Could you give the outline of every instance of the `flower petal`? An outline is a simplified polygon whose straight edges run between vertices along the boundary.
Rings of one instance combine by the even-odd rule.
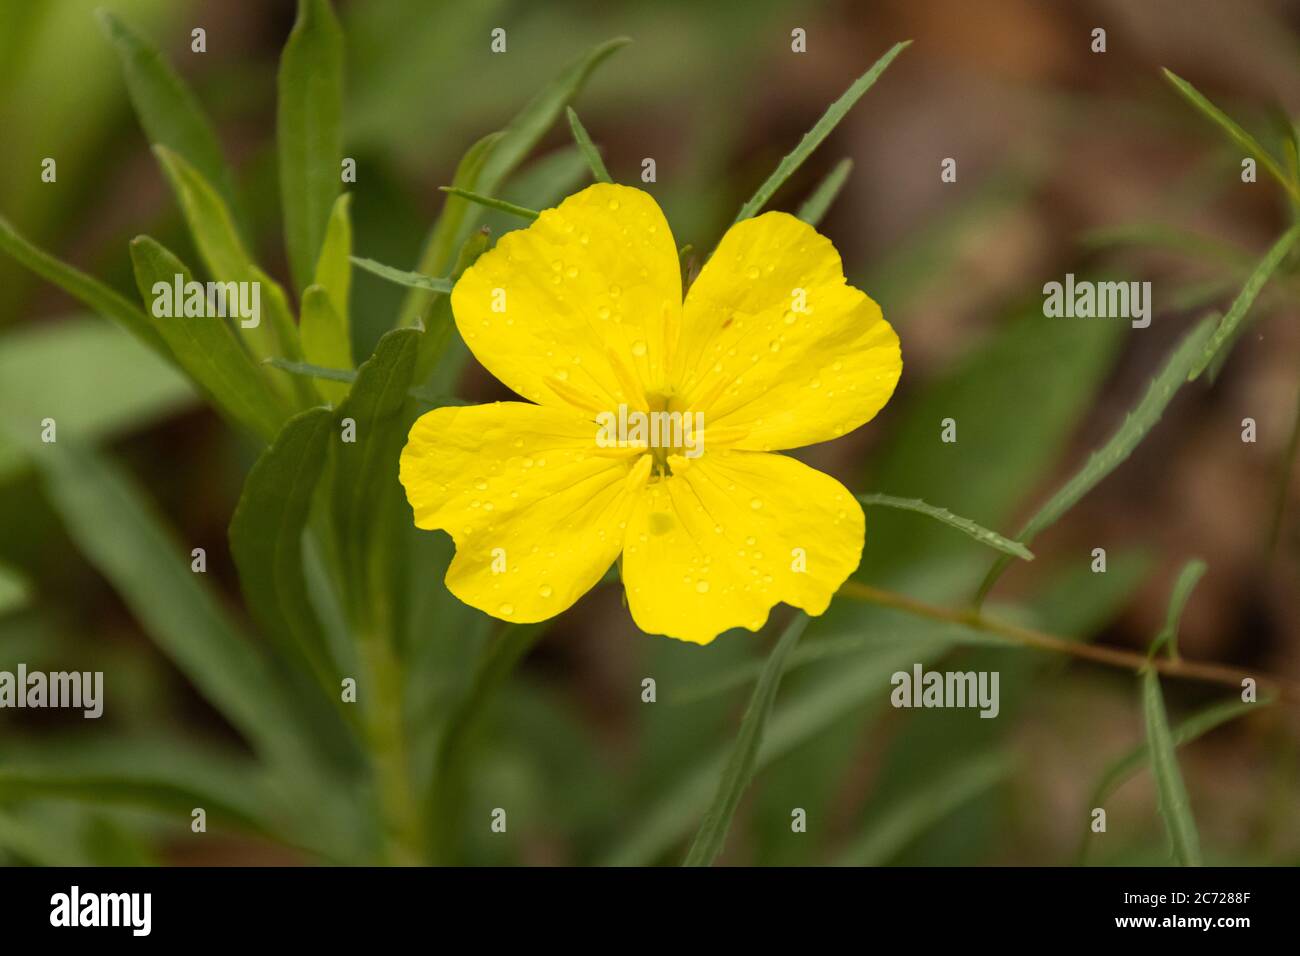
[[[703,644],[731,627],[761,628],[774,604],[784,601],[815,615],[823,613],[835,591],[859,564],[864,540],[864,514],[859,504],[838,481],[788,456],[716,449],[693,461],[674,456],[672,477],[649,484],[637,502],[628,522],[622,569],[631,614],[641,630]]]
[[[447,587],[461,600],[493,616],[516,623],[544,620],[567,608],[600,579],[620,552],[628,512],[649,471],[650,457],[629,452],[598,453],[594,446],[595,426],[572,411],[510,402],[476,406],[438,408],[416,420],[400,458],[400,478],[414,511],[416,527],[447,530],[456,542],[456,554],[446,576]]]
[[[870,420],[891,396],[902,370],[898,337],[873,300],[845,282],[840,258],[831,242],[805,223],[785,213],[772,212],[731,226],[687,294],[673,380],[685,406],[705,412],[707,427],[746,434],[731,447],[761,450],[793,448],[836,438]]]
[[[644,191],[612,184],[595,184],[565,199],[558,207],[544,211],[531,226],[507,234],[459,279],[450,296],[456,323],[469,348],[488,371],[521,396],[544,405],[578,408],[589,414],[626,405],[645,410],[645,390],[663,387],[667,335],[676,332],[681,316],[681,280],[679,262],[669,226],[654,199]]]

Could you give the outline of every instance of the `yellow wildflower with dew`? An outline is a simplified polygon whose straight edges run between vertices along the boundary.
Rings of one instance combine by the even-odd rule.
[[[630,613],[642,631],[704,644],[734,626],[759,630],[780,601],[819,615],[861,559],[865,525],[862,507],[843,484],[781,452],[834,439],[870,421],[892,395],[902,370],[899,339],[872,298],[846,283],[839,254],[813,227],[786,213],[768,212],[732,226],[683,298],[678,251],[663,213],[649,193],[600,182],[543,211],[530,227],[507,234],[460,277],[450,297],[457,328],[480,364],[526,401],[433,409],[416,421],[401,456],[400,476],[419,528],[447,530],[457,546],[445,583],[459,599],[497,618],[520,623],[546,620],[571,606],[619,560]]]

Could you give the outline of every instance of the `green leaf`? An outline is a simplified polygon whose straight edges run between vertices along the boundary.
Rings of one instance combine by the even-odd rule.
[[[1192,591],[1207,569],[1206,563],[1199,559],[1193,559],[1185,564],[1175,583],[1167,610],[1165,625],[1152,643],[1148,656],[1154,656],[1162,646],[1168,645],[1171,658],[1178,658],[1177,638],[1179,625],[1183,611]]]
[[[733,750],[720,780],[713,802],[705,815],[695,839],[684,861],[685,866],[711,866],[723,850],[733,817],[756,769],[758,754],[768,716],[772,708],[789,655],[801,637],[808,622],[808,616],[800,611],[785,630],[771,653],[757,684],[741,722]]]
[[[355,442],[335,441],[332,509],[349,608],[354,620],[368,624],[375,634],[391,635],[392,609],[384,600],[396,575],[391,566],[396,556],[379,552],[371,544],[392,530],[385,522],[411,519],[399,512],[407,506],[398,478],[398,458],[409,428],[407,405],[422,332],[414,329],[398,329],[383,335],[370,358],[361,366],[347,398],[337,409],[337,420],[352,419],[355,423]]]
[[[170,351],[143,311],[127,299],[90,276],[66,264],[30,243],[16,231],[6,219],[0,216],[0,247],[22,265],[43,278],[53,283],[94,311],[117,322],[161,356],[171,359]]]
[[[358,373],[354,370],[328,368],[305,363],[273,358],[266,360],[266,364],[294,375],[324,380],[328,382],[351,383],[355,381]],[[407,389],[407,395],[416,400],[433,406],[464,405],[469,403],[455,396],[435,392],[419,385]],[[426,338],[432,333],[425,332]]]
[[[352,256],[351,261],[356,265],[378,276],[396,284],[418,289],[446,294],[451,291],[452,284],[448,279],[438,278],[420,273],[401,270],[370,259]]]
[[[626,37],[617,37],[598,45],[572,64],[525,106],[506,127],[501,141],[490,157],[480,181],[480,189],[486,194],[492,195],[509,174],[514,171],[556,121],[565,107],[569,105],[581,90],[591,73],[613,53],[632,41]]]
[[[427,815],[432,822],[430,829],[430,849],[435,860],[449,859],[456,834],[455,829],[461,818],[461,805],[465,796],[469,742],[495,698],[519,663],[546,632],[545,624],[507,625],[501,627],[494,639],[485,646],[479,656],[468,691],[456,704],[438,741],[431,774]]]
[[[474,190],[483,195],[494,195],[534,148],[558,118],[563,109],[578,95],[591,73],[612,54],[631,41],[624,36],[599,44],[568,67],[532,99],[491,142],[479,141],[466,156],[457,171],[457,187]],[[440,273],[448,267],[453,250],[458,249],[478,221],[479,211],[471,206],[452,207],[450,198],[425,245],[417,272]],[[412,325],[429,298],[412,292],[403,304],[399,325]],[[444,224],[445,216],[452,219]]]
[[[811,225],[817,226],[837,197],[853,168],[853,160],[845,157],[830,171],[800,208],[796,217]]]
[[[567,117],[573,137],[589,166],[596,181],[611,184],[612,180],[601,156],[575,111],[570,107],[566,107]]]
[[[820,145],[856,103],[874,84],[897,56],[911,44],[910,40],[897,43],[860,77],[834,102],[794,149],[784,157],[773,172],[738,213],[735,223],[757,215],[780,187]]]
[[[131,30],[111,12],[101,9],[97,14],[105,33],[113,43],[119,56],[128,92],[138,118],[150,143],[164,145],[182,156],[213,184],[232,210],[239,210],[233,175],[223,157],[216,133],[195,96],[171,68],[156,48]]]
[[[1273,700],[1263,698],[1257,702],[1244,702],[1238,699],[1229,699],[1211,705],[1182,721],[1171,733],[1172,744],[1177,748],[1193,742],[1212,730],[1252,711],[1272,705]],[[1102,807],[1111,796],[1149,761],[1150,749],[1147,743],[1143,742],[1113,762],[1102,776],[1088,804],[1089,807]],[[1090,827],[1085,825],[1079,856],[1081,861],[1086,858],[1092,835]]]
[[[1204,347],[1203,352],[1187,373],[1187,381],[1195,380],[1216,358],[1217,353],[1236,338],[1240,326],[1260,292],[1278,266],[1300,237],[1300,224],[1288,230],[1269,251],[1250,275],[1242,289]]]
[[[350,327],[350,310],[352,231],[350,216],[351,195],[346,193],[338,197],[329,218],[324,241],[315,269],[314,284],[325,288],[335,311],[342,320],[345,331]],[[350,343],[347,351],[351,354]]]
[[[263,313],[258,325],[240,331],[259,358],[278,353],[296,357],[300,347],[282,289],[256,266],[239,235],[227,205],[206,179],[180,155],[163,146],[155,146],[154,151],[172,186],[199,252],[210,275],[218,281],[258,282],[261,286],[260,301]]]
[[[299,0],[297,18],[281,57],[278,79],[277,136],[281,195],[285,227],[286,248],[296,287],[300,290],[310,283],[340,184],[344,44],[342,32],[328,0]]]
[[[230,546],[245,597],[263,629],[302,662],[331,694],[337,689],[337,675],[323,641],[322,628],[309,599],[304,572],[303,537],[310,514],[313,495],[328,458],[329,443],[335,429],[334,414],[327,408],[312,408],[292,418],[250,470],[229,527]]]
[[[1211,320],[1203,320],[1185,335],[1151,383],[1144,395],[1105,444],[1091,455],[1087,461],[1024,526],[1016,539],[1029,545],[1037,534],[1051,525],[1123,462],[1158,422],[1166,408],[1187,378],[1188,373],[1209,336]],[[977,601],[982,601],[1010,562],[1010,558],[1000,558],[989,571],[979,589]]]
[[[188,268],[167,249],[148,236],[141,236],[132,241],[130,249],[137,285],[154,326],[167,344],[176,362],[211,399],[218,409],[239,425],[268,443],[274,437],[285,417],[285,411],[264,372],[253,360],[227,321],[218,317],[183,315],[179,304],[174,304],[172,316],[153,318],[150,305],[154,300],[153,288],[158,282],[172,289],[177,275],[183,284],[193,280]]]
[[[473,208],[469,201],[455,195],[446,195],[442,209],[426,242],[426,246],[420,260],[418,272],[435,275],[445,273],[451,266],[464,225],[471,216]],[[463,156],[454,175],[452,185],[460,189],[475,190],[488,158],[504,133],[495,131],[475,142]],[[404,301],[398,322],[399,326],[413,325],[422,312],[435,297],[426,290],[410,292]]]
[[[69,436],[88,443],[110,439],[155,423],[198,403],[193,386],[169,361],[165,361],[119,327],[94,316],[77,316],[26,325],[0,336],[0,402],[8,428],[28,436],[38,436],[45,418],[55,419],[59,441]],[[0,479],[26,468],[28,459],[19,435],[12,441],[0,427]]]
[[[1201,866],[1199,838],[1175,752],[1175,745],[1171,736],[1157,672],[1149,667],[1142,676],[1142,700],[1152,767],[1157,786],[1159,811],[1164,821],[1176,861],[1183,866]]]
[[[203,577],[190,570],[190,546],[175,540],[123,470],[75,442],[63,440],[43,447],[33,457],[45,477],[46,493],[74,543],[112,584],[148,634],[197,689],[257,749],[274,761],[302,766],[306,740],[266,662],[236,630],[211,592],[202,583]]]
[[[480,194],[454,186],[448,187],[444,185],[440,190],[483,207],[506,213],[523,219],[534,220],[538,217],[539,212],[507,201]]]
[[[984,753],[973,757],[960,757],[953,766],[941,768],[936,778],[925,781],[911,791],[895,799],[889,808],[870,819],[864,830],[834,861],[838,866],[880,866],[888,863],[905,847],[960,807],[1004,780],[1011,769],[1010,761],[1001,753]]]
[[[1262,146],[1255,138],[1229,117],[1186,81],[1168,69],[1164,69],[1162,73],[1180,95],[1218,127],[1237,145],[1257,160],[1287,191],[1293,199],[1300,200],[1300,188],[1283,170],[1271,153]]]
[[[346,323],[335,309],[329,292],[322,285],[311,285],[303,293],[300,331],[303,353],[308,363],[329,368],[351,369],[353,365],[349,332]],[[345,399],[348,389],[336,382],[321,382],[318,388],[326,398],[336,404]]]
[[[426,326],[426,331],[421,339],[414,376],[414,380],[419,383],[427,382],[435,369],[444,358],[456,336],[456,328],[449,295],[444,295],[434,298]],[[453,286],[468,268],[474,264],[490,245],[491,237],[485,227],[466,239],[460,250],[451,274],[448,278],[448,284]],[[450,392],[451,386],[441,389],[435,386],[433,393]]]
[[[902,498],[881,494],[862,494],[857,496],[858,501],[866,505],[880,505],[920,513],[957,529],[985,545],[1026,561],[1032,561],[1034,557],[1031,551],[1019,542],[1011,540],[970,520],[954,514],[945,509],[931,505],[919,499]]]

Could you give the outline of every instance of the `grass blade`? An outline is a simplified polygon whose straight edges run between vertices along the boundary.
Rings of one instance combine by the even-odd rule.
[[[840,192],[853,168],[853,160],[845,157],[827,174],[800,208],[797,214],[798,218],[814,227],[818,225]]]
[[[161,356],[172,361],[172,353],[144,312],[132,302],[90,276],[63,262],[32,244],[17,232],[6,219],[0,216],[0,248],[29,270],[57,286],[100,314],[115,321]]]
[[[281,57],[278,78],[277,136],[281,196],[288,258],[297,290],[310,284],[340,183],[344,45],[342,31],[328,0],[299,0],[297,18]]]
[[[977,541],[990,547],[1026,561],[1033,561],[1034,555],[1024,544],[1009,539],[966,518],[954,514],[946,509],[931,505],[919,499],[897,497],[881,494],[864,494],[856,496],[863,505],[878,505],[916,512],[925,515],[959,530]]]
[[[713,802],[706,813],[683,865],[688,866],[710,866],[723,850],[731,821],[753,776],[765,725],[777,693],[788,657],[808,624],[808,616],[800,612],[784,631],[770,655],[743,717],[735,744],[718,786]]]
[[[1251,135],[1185,80],[1166,68],[1162,71],[1166,79],[1183,98],[1223,131],[1234,143],[1252,156],[1283,186],[1293,199],[1300,200],[1300,188],[1284,171],[1272,154],[1267,150]]]
[[[855,104],[874,84],[897,56],[911,44],[910,40],[897,43],[860,77],[834,102],[794,149],[782,159],[775,170],[741,209],[734,222],[739,222],[758,214],[781,185],[791,176],[825,139]]]
[[[1183,866],[1201,866],[1199,838],[1184,783],[1179,769],[1157,674],[1153,669],[1147,668],[1142,677],[1142,701],[1152,768],[1157,786],[1159,811],[1164,821],[1176,861]]]
[[[598,150],[592,141],[585,127],[572,107],[566,107],[567,116],[572,134],[577,145],[587,162],[596,181],[603,183],[611,183],[612,179]]]
[[[1300,237],[1300,226],[1293,226],[1279,239],[1254,269],[1227,313],[1221,320],[1198,360],[1187,373],[1187,381],[1195,380],[1216,358],[1221,349],[1236,339],[1240,327],[1255,300],[1275,270]]]
[[[352,256],[351,261],[356,265],[388,281],[411,288],[447,294],[451,291],[452,284],[448,279],[438,278],[420,273],[401,270],[367,258]]]
[[[152,319],[156,329],[166,342],[177,364],[208,395],[215,406],[238,425],[267,442],[274,438],[287,414],[263,370],[255,363],[226,320],[215,317],[175,315]],[[155,284],[161,283],[171,289],[177,275],[184,284],[193,279],[187,267],[167,249],[148,236],[140,236],[131,242],[130,249],[137,285],[151,317]]]
[[[1178,628],[1183,611],[1192,591],[1207,569],[1206,563],[1199,559],[1193,559],[1185,564],[1175,583],[1167,610],[1165,624],[1151,645],[1149,656],[1154,656],[1162,646],[1168,645],[1170,656],[1176,659],[1179,655],[1177,645]]]
[[[1183,383],[1210,335],[1211,318],[1197,324],[1180,342],[1149,386],[1145,394],[1106,443],[1091,455],[1085,464],[1024,526],[1016,538],[1021,542],[1029,545],[1035,536],[1053,523],[1122,463],[1156,424]],[[989,571],[979,589],[976,600],[981,603],[1010,561],[1009,557],[999,559]]]
[[[111,12],[102,9],[96,12],[101,25],[117,51],[129,95],[137,116],[150,143],[166,146],[185,158],[217,189],[233,211],[240,208],[231,171],[222,154],[219,141],[209,120],[195,96],[171,68],[159,51],[129,28]]]
[[[453,186],[443,186],[439,190],[484,207],[506,213],[524,219],[535,220],[539,215],[538,211],[521,206],[504,200],[498,199]]]

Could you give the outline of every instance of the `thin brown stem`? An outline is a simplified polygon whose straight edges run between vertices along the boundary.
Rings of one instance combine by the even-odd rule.
[[[1165,676],[1213,682],[1241,689],[1243,680],[1252,679],[1261,690],[1273,690],[1283,699],[1300,703],[1300,683],[1273,675],[1249,671],[1221,664],[1168,658],[1148,659],[1146,655],[1122,649],[1073,641],[1031,628],[990,619],[974,609],[964,611],[944,607],[854,581],[847,581],[838,591],[841,596],[899,610],[928,619],[948,622],[999,636],[1016,645],[1060,653],[1098,663],[1138,672],[1149,666]]]

